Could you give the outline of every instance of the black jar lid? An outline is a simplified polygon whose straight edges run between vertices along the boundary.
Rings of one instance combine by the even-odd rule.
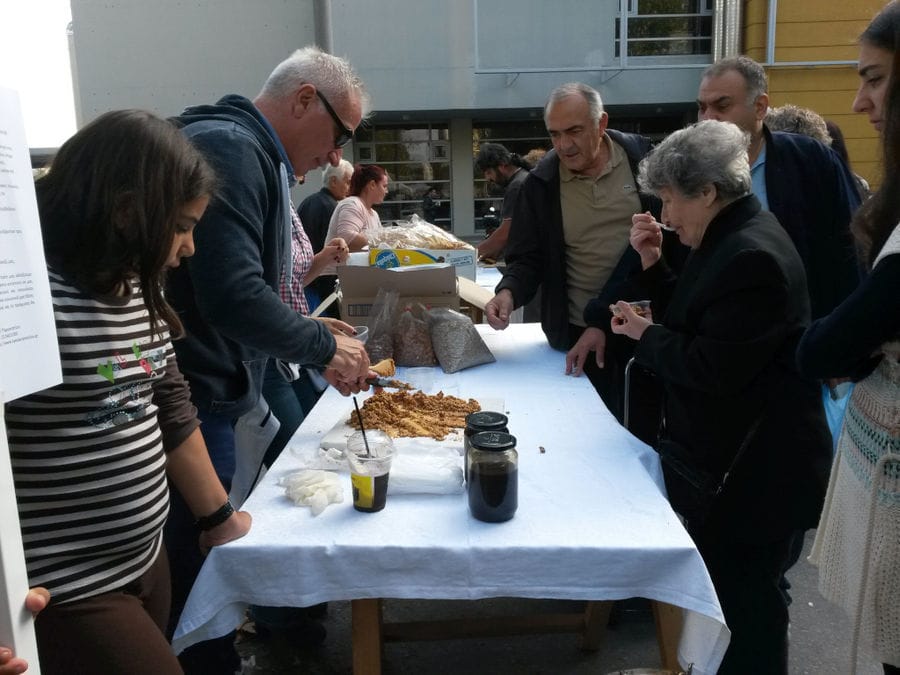
[[[516,445],[516,438],[512,435],[506,432],[490,431],[483,431],[473,435],[470,440],[472,447],[484,451],[504,451],[514,449]]]
[[[466,427],[486,431],[499,430],[507,426],[508,422],[508,417],[502,413],[491,411],[480,411],[471,413],[466,416]]]

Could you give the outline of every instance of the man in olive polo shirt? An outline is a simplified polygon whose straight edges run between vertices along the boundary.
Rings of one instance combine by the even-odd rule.
[[[658,215],[657,201],[640,193],[635,182],[638,163],[651,150],[648,138],[610,130],[599,92],[583,83],[568,83],[553,90],[546,105],[544,118],[553,146],[522,185],[514,213],[506,257],[507,269],[484,313],[494,329],[505,329],[513,310],[531,301],[538,286],[542,286],[541,324],[551,346],[566,353],[564,373],[577,376],[585,372],[610,410],[620,419],[622,410],[622,375],[627,356],[607,347],[609,320],[586,323],[583,312],[588,301],[599,297],[607,303],[617,300],[615,288],[640,261],[628,243],[632,214],[649,210]]]

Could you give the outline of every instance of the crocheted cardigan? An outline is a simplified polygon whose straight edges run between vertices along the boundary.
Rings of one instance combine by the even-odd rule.
[[[843,608],[855,620],[851,668],[855,669],[857,651],[860,645],[869,650],[877,661],[900,666],[900,504],[900,342],[899,338],[882,344],[883,358],[874,371],[854,388],[840,436],[826,500],[810,560],[820,567],[819,585],[823,595]],[[887,256],[900,254],[900,228],[898,224],[879,254],[875,266]]]

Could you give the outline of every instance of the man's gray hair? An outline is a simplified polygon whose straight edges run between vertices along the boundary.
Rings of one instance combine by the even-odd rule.
[[[348,178],[353,175],[354,167],[348,160],[342,158],[337,166],[329,164],[326,167],[322,172],[322,179],[323,185],[327,187],[330,183],[331,178],[335,177]]]
[[[333,105],[337,105],[337,101],[345,101],[354,94],[358,94],[364,119],[370,111],[370,100],[363,83],[347,60],[324,52],[315,46],[308,46],[297,50],[275,67],[263,86],[260,96],[276,100],[281,100],[290,96],[303,84],[313,84]]]
[[[760,95],[767,93],[768,87],[767,76],[763,67],[758,63],[747,56],[740,56],[724,58],[709,66],[704,70],[701,80],[710,77],[719,77],[730,71],[738,72],[744,78],[748,97],[747,101],[748,105],[752,105]]]
[[[599,92],[595,89],[586,84],[577,82],[571,82],[559,86],[552,91],[545,106],[544,113],[544,119],[546,123],[548,110],[552,105],[566,98],[573,96],[581,96],[588,104],[590,117],[595,123],[599,122],[604,111],[601,97]]]
[[[764,122],[771,131],[781,131],[799,134],[810,137],[826,145],[831,145],[832,139],[825,120],[813,110],[791,104],[768,109]]]
[[[662,188],[672,189],[689,198],[699,196],[707,183],[715,185],[720,200],[730,202],[750,192],[752,186],[748,156],[749,135],[732,123],[712,120],[705,120],[674,132],[667,137],[640,163],[638,181],[642,190],[658,196]]]

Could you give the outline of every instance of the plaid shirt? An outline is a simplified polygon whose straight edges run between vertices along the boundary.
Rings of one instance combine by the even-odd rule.
[[[294,310],[305,316],[309,316],[309,308],[303,288],[303,279],[310,269],[312,265],[314,254],[312,246],[293,205],[291,203],[292,225],[291,250],[292,270],[292,276],[290,284],[286,283],[285,271],[282,271],[279,290],[282,300]]]

